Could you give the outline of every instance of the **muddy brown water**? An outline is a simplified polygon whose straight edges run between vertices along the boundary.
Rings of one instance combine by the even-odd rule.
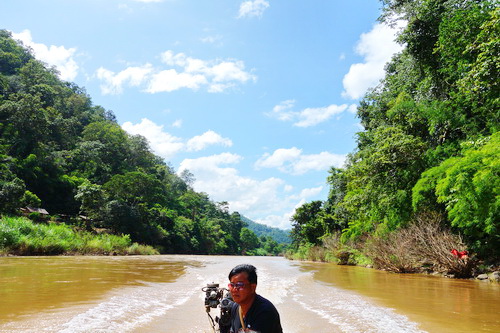
[[[494,283],[466,280],[457,280],[421,275],[399,275],[366,268],[339,266],[333,264],[298,262],[275,257],[197,256],[171,256],[85,257],[0,257],[0,332],[153,332],[213,332],[203,305],[204,295],[200,290],[206,283],[217,282],[226,287],[228,271],[239,263],[251,263],[257,267],[259,278],[257,292],[274,302],[280,314],[284,332],[500,332],[500,286]],[[210,312],[214,317],[219,312],[214,309]]]

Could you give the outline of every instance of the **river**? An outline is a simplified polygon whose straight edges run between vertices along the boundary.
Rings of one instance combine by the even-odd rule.
[[[204,294],[200,289],[208,283],[216,282],[226,287],[228,271],[239,263],[251,263],[258,268],[258,283],[257,292],[274,302],[280,314],[284,333],[315,332],[500,332],[500,286],[494,283],[466,280],[457,280],[421,275],[400,275],[365,268],[341,266],[331,264],[289,261],[278,257],[195,256],[166,255],[162,256],[90,257],[0,257],[0,332],[59,332],[63,333],[84,332],[134,332],[143,333],[212,332],[204,306]],[[214,317],[219,312],[212,309],[211,313]]]

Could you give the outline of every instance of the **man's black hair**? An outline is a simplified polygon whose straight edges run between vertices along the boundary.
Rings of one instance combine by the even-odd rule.
[[[233,268],[229,274],[229,281],[235,275],[245,272],[248,274],[248,281],[253,284],[257,284],[257,269],[253,265],[247,264],[240,264]]]

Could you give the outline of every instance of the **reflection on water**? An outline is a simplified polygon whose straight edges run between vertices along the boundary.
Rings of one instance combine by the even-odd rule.
[[[379,304],[393,308],[404,314],[414,321],[421,323],[420,328],[434,332],[500,332],[500,288],[498,284],[480,281],[463,280],[413,274],[396,274],[357,267],[345,267],[327,264],[302,263],[301,270],[314,272],[314,278],[318,281],[347,290],[351,290],[375,300]]]
[[[0,332],[130,332],[143,333],[210,332],[201,289],[206,283],[217,282],[224,286],[230,269],[239,263],[251,263],[258,268],[259,281],[257,292],[273,302],[280,313],[283,328],[286,333],[318,332],[500,332],[499,304],[500,288],[498,284],[464,280],[456,280],[417,275],[399,275],[364,268],[339,266],[330,264],[296,262],[274,257],[172,256],[93,257],[18,257],[0,258]]]

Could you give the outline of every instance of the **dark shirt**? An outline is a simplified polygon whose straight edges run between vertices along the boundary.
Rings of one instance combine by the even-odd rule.
[[[278,312],[274,306],[270,301],[259,295],[256,295],[255,299],[244,318],[245,327],[260,333],[282,333],[282,329]],[[231,333],[237,333],[241,326],[239,314],[239,305],[236,302],[231,309]]]

